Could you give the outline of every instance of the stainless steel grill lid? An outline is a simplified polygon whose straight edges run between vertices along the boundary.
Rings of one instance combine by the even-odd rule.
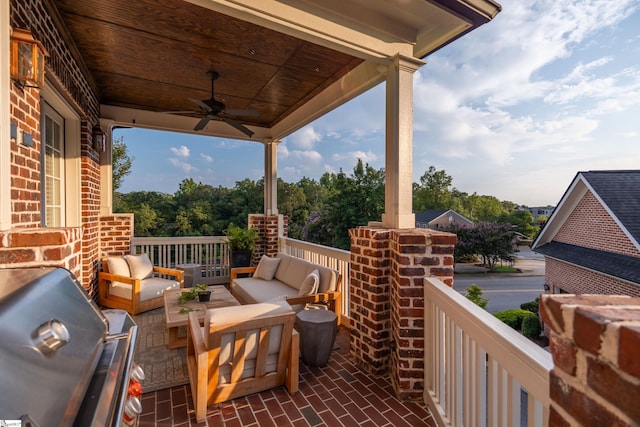
[[[61,268],[0,269],[0,419],[19,419],[27,416],[36,426],[66,426],[72,424],[103,348],[108,329],[108,321],[96,305],[69,271]]]

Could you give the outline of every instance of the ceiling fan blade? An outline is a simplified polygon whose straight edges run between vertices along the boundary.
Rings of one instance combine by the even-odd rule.
[[[221,120],[235,128],[243,133],[249,137],[251,137],[255,133],[238,122],[237,121],[222,117]]]
[[[165,111],[159,112],[162,114],[201,114],[200,112],[191,110],[182,110],[180,111]]]
[[[225,114],[237,116],[257,117],[259,114],[259,112],[255,110],[245,109],[228,109],[224,110]]]
[[[208,112],[212,111],[212,108],[208,105],[202,101],[192,98],[187,98],[198,105],[203,111]]]
[[[195,131],[199,131],[205,128],[211,118],[207,116],[207,117],[202,118],[196,125],[194,128]]]

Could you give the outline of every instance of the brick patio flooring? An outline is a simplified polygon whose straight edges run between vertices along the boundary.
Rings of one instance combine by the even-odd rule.
[[[207,415],[208,426],[343,426],[347,427],[356,426],[437,426],[428,409],[421,401],[403,402],[396,399],[387,377],[372,377],[356,368],[348,354],[349,344],[349,332],[344,328],[340,328],[336,341],[336,347],[327,366],[320,368],[306,366],[300,361],[300,391],[291,397],[283,386],[209,407]],[[189,386],[185,385],[143,394],[143,411],[140,422],[141,427],[157,426],[168,427],[206,426],[206,423],[196,423]]]

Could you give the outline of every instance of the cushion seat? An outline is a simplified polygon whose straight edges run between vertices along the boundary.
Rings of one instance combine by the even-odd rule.
[[[261,279],[250,277],[245,278],[238,278],[234,280],[235,285],[233,289],[234,296],[246,304],[255,304],[272,300],[281,296],[294,297],[298,297],[298,290],[278,280],[274,279],[266,281]]]
[[[152,277],[147,279],[144,279],[141,285],[140,296],[140,301],[146,301],[158,297],[162,297],[165,290],[176,289],[180,289],[180,282],[173,280],[156,277]],[[110,294],[127,299],[131,299],[132,291],[132,285],[118,282],[112,282],[110,285]]]

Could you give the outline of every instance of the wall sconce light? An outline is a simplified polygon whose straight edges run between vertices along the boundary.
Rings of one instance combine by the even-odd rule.
[[[44,67],[45,57],[49,55],[41,43],[33,38],[29,30],[19,29],[13,29],[10,37],[11,41],[10,76],[16,83],[22,87],[35,87],[40,88],[44,87]]]
[[[548,291],[549,293],[550,287],[549,285],[545,283],[544,285],[544,289],[547,293]]]
[[[93,142],[94,149],[95,149],[101,152],[104,152],[106,148],[106,135],[98,123],[92,128]]]

